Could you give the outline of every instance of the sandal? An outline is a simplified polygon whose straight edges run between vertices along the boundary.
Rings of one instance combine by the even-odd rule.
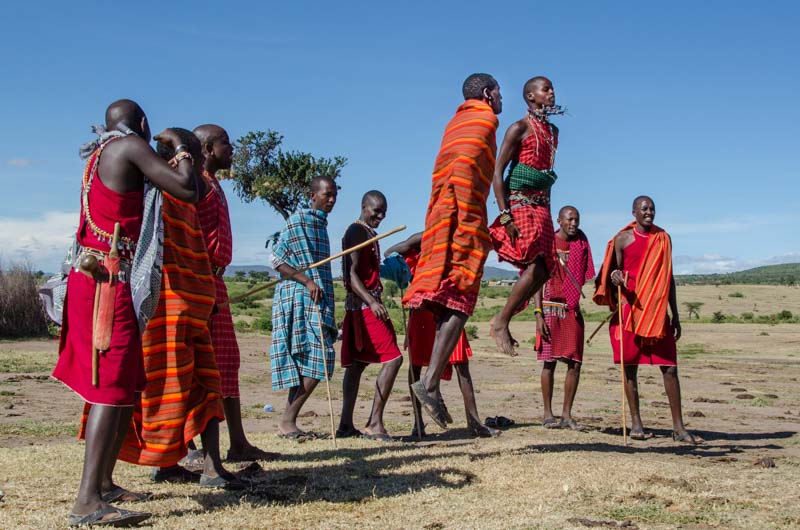
[[[222,474],[215,477],[211,477],[206,475],[201,475],[199,483],[200,486],[206,488],[222,489],[227,490],[242,490],[247,488],[248,484],[236,477],[231,473],[227,473],[224,477]]]
[[[491,438],[499,436],[503,432],[499,430],[489,427],[485,425],[478,424],[470,427],[470,432],[473,436],[481,438]]]
[[[313,436],[306,432],[298,430],[288,433],[279,433],[277,437],[298,443],[303,443],[313,438]]]
[[[351,425],[344,427],[340,426],[337,430],[335,434],[337,439],[352,438],[356,438],[364,436],[362,432]]]
[[[645,432],[642,430],[630,430],[629,437],[634,440],[643,441],[649,440],[655,436],[652,432]]]
[[[559,428],[563,429],[567,429],[578,432],[586,432],[588,429],[588,427],[584,425],[579,423],[571,417],[569,420],[562,420],[559,425]]]
[[[200,474],[186,469],[177,465],[173,465],[165,468],[161,468],[157,467],[152,470],[150,476],[151,481],[159,483],[162,482],[177,483],[198,482],[200,478]]]
[[[443,429],[447,429],[447,425],[440,401],[429,396],[421,380],[411,385],[411,389],[416,397],[420,402],[424,410],[437,425]]]
[[[85,526],[128,526],[135,525],[151,517],[151,514],[146,512],[137,512],[121,509],[110,505],[107,505],[87,515],[71,514],[68,515],[68,525],[72,527]],[[106,517],[113,514],[117,517]]]
[[[204,458],[202,450],[193,449],[195,450],[190,450],[184,458],[178,462],[178,466],[179,465],[191,471],[201,471],[204,467]]]
[[[387,433],[365,433],[361,436],[364,439],[383,442],[391,442],[395,441],[394,438]]]
[[[690,444],[691,445],[698,445],[703,443],[706,441],[698,435],[694,435],[688,431],[684,431],[684,432],[680,434],[675,431],[673,431],[672,435],[673,441]]]
[[[559,429],[562,427],[561,426],[560,422],[553,417],[543,419],[542,426],[548,429]]]
[[[445,421],[447,424],[451,424],[455,422],[454,421],[447,408],[443,399],[444,398],[439,397],[439,403],[442,409],[444,422]]]
[[[254,446],[251,446],[242,453],[234,453],[229,450],[226,457],[226,461],[231,462],[249,462],[261,460],[264,461],[273,461],[281,458],[279,453],[264,451]]]
[[[109,503],[127,503],[142,502],[148,500],[153,494],[149,492],[143,493],[138,493],[130,491],[120,486],[116,486],[111,490],[102,494],[100,499],[104,502]]]
[[[511,419],[507,418],[503,416],[498,416],[494,417],[486,417],[484,424],[489,427],[494,427],[502,429],[507,428],[514,425],[515,421]]]

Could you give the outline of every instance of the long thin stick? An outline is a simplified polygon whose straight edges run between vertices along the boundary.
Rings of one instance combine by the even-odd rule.
[[[590,344],[591,341],[594,337],[596,335],[606,322],[607,322],[614,316],[614,312],[612,310],[612,312],[608,314],[600,324],[599,324],[586,341],[587,344]]]
[[[96,389],[99,385],[99,354],[93,338],[92,343],[92,384]],[[97,281],[94,300],[92,326],[93,324],[93,330],[97,325],[97,317],[98,313],[101,289],[101,284],[99,280],[95,280]]]
[[[334,415],[332,405],[332,401],[329,382],[329,378],[327,366],[327,344],[325,340],[324,329],[322,318],[322,311],[318,304],[316,305],[318,316],[318,323],[321,343],[323,350],[323,359],[327,397],[329,408],[331,433],[335,449],[338,449],[338,445],[336,437]]]
[[[623,338],[624,330],[624,325],[622,311],[622,286],[618,284],[618,297],[619,333],[620,357],[622,392],[621,396],[622,408],[622,429],[624,445],[627,447],[626,415],[625,373],[624,362],[624,342]],[[627,279],[628,275],[626,270],[624,283],[627,284]]]
[[[417,407],[418,401],[411,388],[414,381],[413,370],[413,366],[411,362],[411,353],[409,349],[409,356],[408,379],[409,390],[417,435],[417,439],[421,441],[423,437],[422,434],[422,430],[420,412]],[[405,306],[402,307],[403,325],[407,344],[409,340]],[[401,289],[401,300],[404,296],[403,288]]]
[[[303,273],[307,271],[318,267],[370,245],[374,242],[406,229],[406,224],[379,235],[365,241],[306,267],[298,270],[297,273]],[[267,289],[289,278],[278,278],[263,285],[254,288],[238,296],[231,298],[227,304],[223,303],[220,306],[236,303],[241,301],[257,293]]]

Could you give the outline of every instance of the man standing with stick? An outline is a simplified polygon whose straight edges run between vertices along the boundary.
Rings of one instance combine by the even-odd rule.
[[[675,283],[672,272],[671,238],[665,231],[654,224],[655,206],[651,197],[640,196],[633,200],[632,211],[635,220],[619,232],[608,244],[593,298],[596,304],[609,306],[615,314],[611,321],[609,328],[615,363],[624,362],[624,385],[632,420],[630,437],[635,440],[645,440],[652,437],[653,433],[645,433],[640,414],[637,373],[639,364],[660,366],[673,420],[673,440],[691,444],[701,443],[703,439],[686,430],[682,417],[680,385],[678,377],[676,341],[682,336],[678,312]],[[622,294],[621,302],[614,296],[617,286]],[[671,318],[667,315],[667,304]]]
[[[299,429],[296,422],[299,412],[319,382],[329,380],[334,368],[335,356],[333,345],[338,333],[334,318],[334,295],[330,263],[302,272],[301,270],[330,256],[330,245],[327,230],[327,216],[335,207],[338,191],[333,178],[323,176],[314,178],[311,183],[311,208],[301,210],[289,217],[287,224],[273,250],[273,266],[286,280],[279,283],[274,292],[272,316],[273,328],[270,352],[273,391],[289,389],[288,401],[279,425],[280,436],[294,441],[304,441],[314,436]]]
[[[426,308],[434,313],[437,324],[430,365],[422,379],[412,385],[412,390],[434,422],[441,428],[447,428],[445,412],[439,400],[439,386],[443,371],[476,304],[484,265],[492,244],[488,229],[486,202],[495,163],[497,116],[502,110],[502,99],[497,81],[489,74],[472,74],[463,83],[462,92],[465,99],[446,128],[433,172],[431,197],[427,211],[419,261],[415,275],[403,299],[403,304],[412,309]]]

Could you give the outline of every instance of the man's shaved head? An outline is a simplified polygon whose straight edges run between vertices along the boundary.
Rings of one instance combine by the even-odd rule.
[[[373,204],[383,202],[383,204],[387,204],[387,200],[384,194],[377,190],[372,190],[367,192],[366,192],[362,198],[361,205],[363,208],[368,202]]]
[[[578,209],[576,207],[569,205],[565,205],[560,209],[558,214],[558,218],[563,218],[568,211],[573,211],[577,214],[579,215]]]
[[[222,138],[223,136],[227,136],[227,132],[220,126],[212,124],[206,124],[196,127],[193,131],[194,133],[203,145],[204,144],[211,143]]]
[[[632,210],[636,210],[637,207],[641,201],[645,200],[649,201],[655,208],[655,204],[652,198],[648,196],[644,195],[641,195],[636,197],[633,201],[632,206]]]
[[[524,96],[533,89],[535,85],[544,82],[549,82],[549,79],[543,76],[537,76],[528,80],[525,84],[523,90],[523,96]]]
[[[499,85],[491,74],[479,73],[475,73],[466,78],[462,86],[462,93],[465,100],[472,99],[483,99],[484,95],[484,89],[492,90]]]
[[[312,178],[310,185],[311,193],[320,191],[323,182],[330,184],[334,189],[338,189],[334,179],[327,175],[323,175]]]
[[[123,124],[138,134],[143,134],[142,122],[145,118],[145,114],[141,107],[134,101],[127,99],[120,99],[108,106],[105,116],[106,126],[106,130],[117,130],[119,124]]]

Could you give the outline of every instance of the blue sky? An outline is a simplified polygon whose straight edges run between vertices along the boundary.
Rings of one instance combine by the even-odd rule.
[[[55,270],[76,224],[82,166],[76,148],[91,137],[89,124],[101,122],[106,104],[123,96],[137,100],[147,112],[154,133],[168,126],[192,127],[205,122],[220,123],[235,139],[250,130],[275,129],[285,135],[284,146],[324,156],[346,155],[340,199],[328,225],[335,250],[346,226],[358,216],[361,194],[376,187],[390,198],[384,229],[407,223],[410,230],[422,229],[430,188],[430,173],[444,127],[460,101],[460,84],[468,74],[484,70],[499,79],[504,99],[498,142],[509,125],[524,114],[521,86],[532,75],[547,75],[555,83],[557,103],[567,106],[571,116],[555,118],[561,132],[552,205],[575,204],[582,213],[582,225],[599,260],[606,241],[630,219],[630,201],[640,193],[655,197],[658,223],[673,234],[676,272],[722,272],[766,263],[800,261],[800,240],[792,227],[800,207],[797,154],[800,150],[800,71],[798,67],[800,7],[793,2],[629,2],[398,2],[384,6],[374,2],[260,2],[213,3],[173,1],[168,3],[50,2],[14,3],[0,37],[2,141],[0,145],[0,254],[5,261],[28,259],[36,269]],[[267,263],[264,236],[282,227],[282,219],[263,203],[242,204],[226,183],[234,228],[234,264]],[[491,218],[498,212],[492,197],[488,206]]]

